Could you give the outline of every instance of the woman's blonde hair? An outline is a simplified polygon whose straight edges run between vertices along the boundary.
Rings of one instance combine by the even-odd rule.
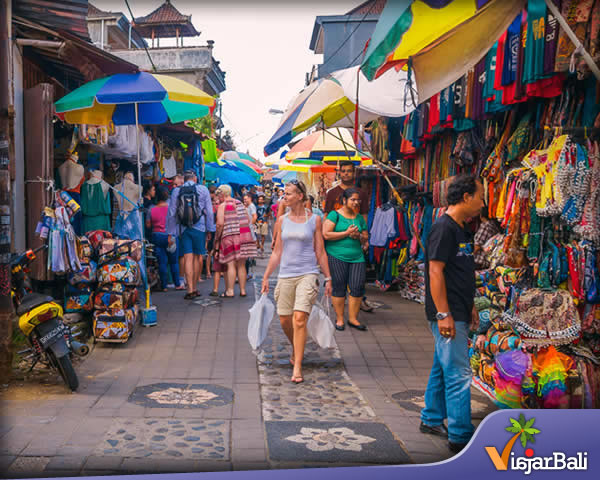
[[[226,184],[222,184],[224,185],[219,186],[216,191],[217,194],[222,194],[226,196],[232,196],[232,187]]]

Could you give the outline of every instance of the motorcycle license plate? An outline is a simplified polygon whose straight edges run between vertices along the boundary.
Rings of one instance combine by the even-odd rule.
[[[41,336],[40,336],[39,340],[44,348],[55,343],[58,338],[63,337],[63,328],[60,324],[47,333]]]

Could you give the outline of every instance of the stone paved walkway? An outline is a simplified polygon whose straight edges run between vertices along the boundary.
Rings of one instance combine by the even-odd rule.
[[[69,394],[58,378],[20,382],[0,392],[0,471],[7,477],[99,475],[113,473],[154,473],[279,468],[324,464],[421,463],[437,461],[450,456],[444,441],[418,433],[418,414],[432,359],[432,341],[420,306],[400,299],[397,293],[379,293],[369,289],[369,298],[384,304],[372,314],[362,314],[362,320],[370,327],[367,333],[349,329],[336,333],[337,349],[325,352],[308,343],[304,384],[295,386],[290,383],[289,347],[276,319],[271,327],[271,343],[258,359],[248,346],[247,333],[248,310],[254,297],[221,300],[215,305],[185,301],[178,291],[152,297],[159,308],[159,326],[138,330],[128,345],[97,344],[88,358],[75,366],[81,382],[77,393]],[[472,402],[478,417],[491,409],[488,401],[478,395]],[[206,299],[211,286],[205,281],[200,289]]]

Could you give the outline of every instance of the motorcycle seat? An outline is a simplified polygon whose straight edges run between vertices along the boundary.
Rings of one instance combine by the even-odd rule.
[[[45,303],[53,302],[54,298],[50,296],[42,294],[35,293],[31,293],[24,297],[21,303],[18,307],[16,312],[18,316],[20,316],[37,307]]]

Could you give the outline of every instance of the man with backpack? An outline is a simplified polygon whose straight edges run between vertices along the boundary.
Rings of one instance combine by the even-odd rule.
[[[169,202],[168,217],[168,229],[170,234],[178,236],[181,252],[184,258],[184,268],[187,287],[187,292],[184,299],[193,299],[200,295],[197,290],[197,285],[203,268],[203,257],[206,253],[206,241],[216,230],[212,210],[212,203],[208,189],[204,186],[198,184],[196,174],[189,170],[184,173],[184,184],[180,187],[174,188]]]

